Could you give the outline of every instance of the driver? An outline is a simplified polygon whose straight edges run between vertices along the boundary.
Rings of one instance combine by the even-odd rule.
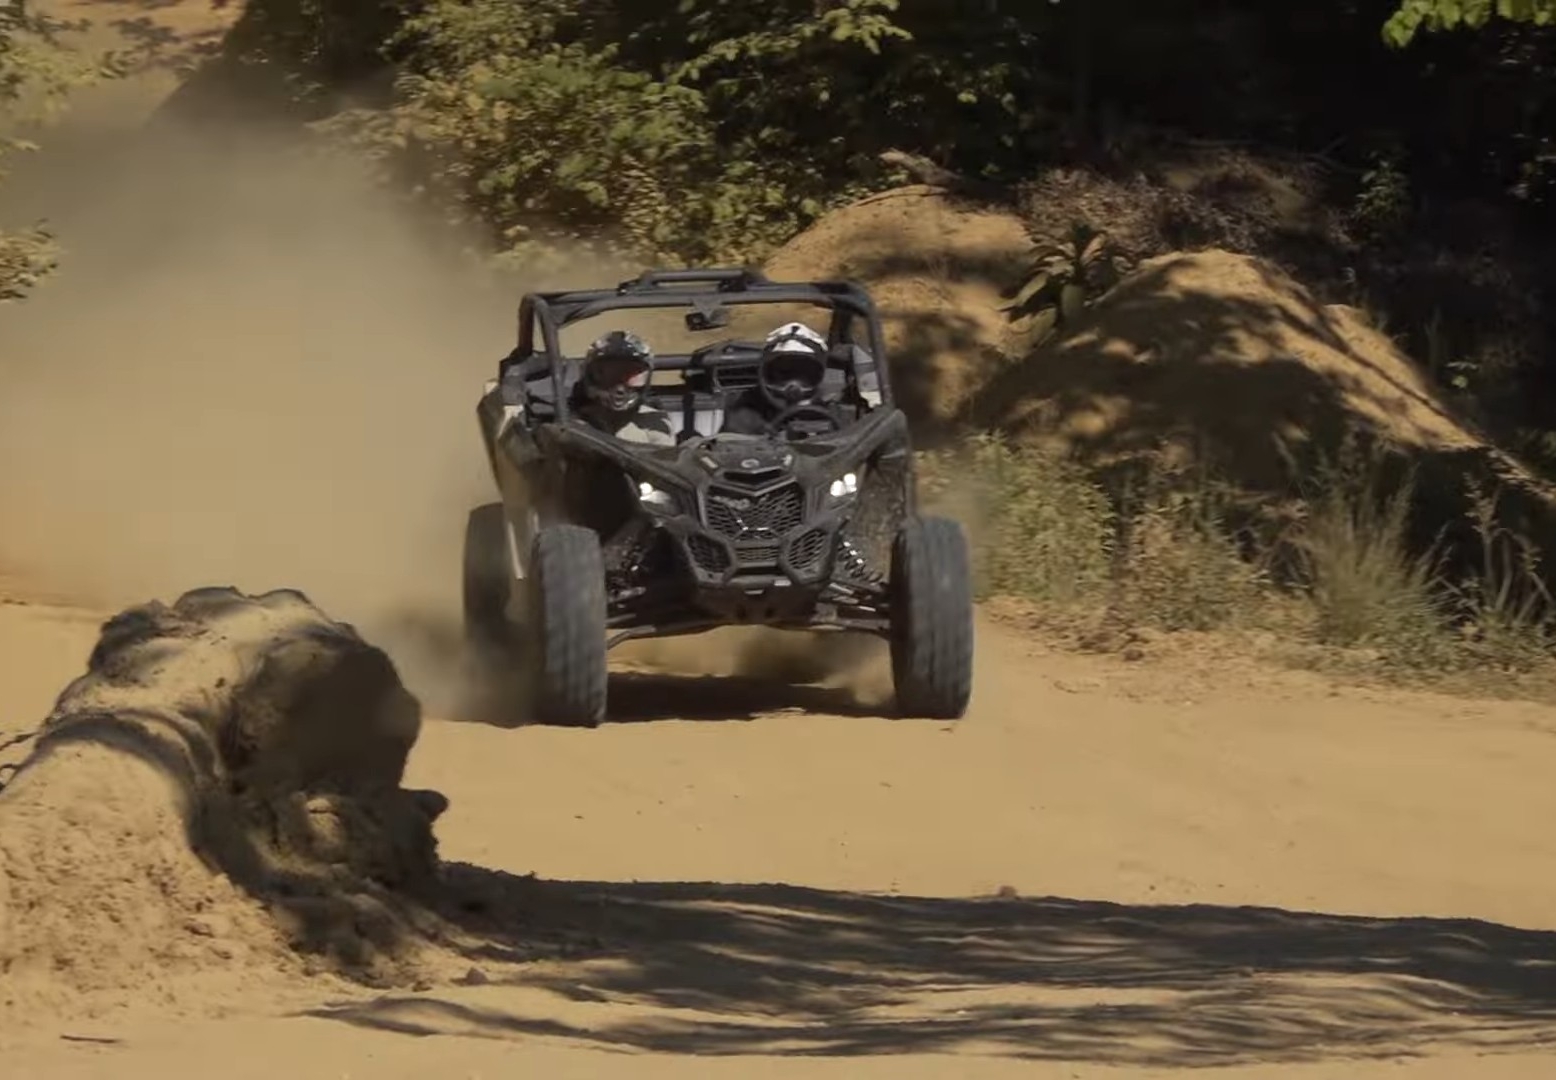
[[[793,322],[779,326],[767,336],[761,358],[757,386],[741,394],[730,406],[721,430],[729,433],[759,435],[766,433],[773,421],[786,411],[800,405],[826,406],[818,400],[827,368],[828,348],[824,337],[803,323]]]
[[[575,394],[574,407],[583,418],[598,429],[623,440],[654,445],[675,445],[673,427],[667,414],[645,403],[645,393],[651,379],[654,363],[653,353],[643,340],[631,332],[617,330],[608,333],[591,344],[585,356],[582,376]]]

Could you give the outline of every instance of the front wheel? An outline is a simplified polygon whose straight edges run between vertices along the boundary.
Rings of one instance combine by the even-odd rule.
[[[600,542],[594,530],[570,524],[547,525],[535,535],[527,583],[526,642],[525,654],[528,697],[536,720],[542,723],[595,728],[605,716],[607,688],[605,572]]]
[[[890,588],[890,633],[892,669],[898,709],[905,716],[939,719],[959,719],[965,714],[971,695],[974,642],[971,572],[967,541],[960,525],[950,519],[928,516],[907,519],[897,535],[893,551]]]

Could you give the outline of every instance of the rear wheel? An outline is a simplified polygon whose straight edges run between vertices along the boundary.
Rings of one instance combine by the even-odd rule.
[[[956,521],[933,516],[908,518],[897,535],[893,552],[890,591],[892,670],[899,712],[907,716],[938,719],[959,719],[964,715],[971,695],[974,642],[970,560],[964,531]]]
[[[526,656],[527,691],[536,719],[543,723],[588,727],[597,726],[605,716],[607,687],[605,574],[600,542],[595,531],[568,523],[543,527],[535,537],[527,581]]]
[[[477,507],[470,511],[465,532],[463,562],[463,615],[467,641],[481,654],[490,656],[507,651],[513,645],[513,636],[506,612],[514,582],[509,557],[507,526],[503,506],[498,502]]]

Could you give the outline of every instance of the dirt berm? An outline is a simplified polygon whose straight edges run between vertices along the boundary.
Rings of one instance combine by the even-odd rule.
[[[409,908],[397,901],[434,881],[438,868],[432,825],[447,803],[439,794],[402,789],[402,772],[421,725],[420,704],[401,684],[390,658],[291,590],[253,596],[211,587],[125,611],[105,623],[85,674],[68,686],[33,738],[31,752],[0,790],[0,1007],[61,1009],[83,995],[141,1001],[173,1000],[174,978],[242,968],[252,976],[301,967],[386,975],[400,963],[410,938]]]
[[[1386,450],[1418,472],[1417,502],[1422,535],[1467,539],[1468,483],[1500,495],[1501,522],[1539,544],[1548,566],[1556,561],[1556,490],[1499,446],[1449,401],[1427,373],[1354,308],[1324,303],[1292,276],[1263,259],[1217,249],[1171,252],[1146,259],[1071,323],[1050,334],[1052,319],[1017,302],[1036,251],[1024,220],[1008,210],[970,204],[922,186],[888,192],[832,212],[771,257],[765,267],[774,278],[850,277],[868,286],[880,305],[901,403],[930,439],[965,430],[999,430],[1028,441],[1049,442],[1100,465],[1175,445],[1245,491],[1287,496],[1318,460],[1335,457],[1348,435]]]

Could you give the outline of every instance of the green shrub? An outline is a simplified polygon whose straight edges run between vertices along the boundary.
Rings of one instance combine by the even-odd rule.
[[[1125,542],[1119,568],[1119,602],[1128,621],[1165,630],[1210,630],[1240,624],[1252,619],[1267,596],[1268,582],[1263,570],[1245,560],[1221,512],[1214,487],[1197,482],[1189,486],[1159,488],[1123,518]]]
[[[1142,497],[1114,499],[1084,466],[1055,452],[1033,447],[1015,447],[998,438],[985,435],[954,451],[926,457],[926,500],[967,523],[972,538],[980,593],[1010,595],[1050,605],[1104,610],[1125,623],[1170,629],[1207,629],[1236,623],[1256,607],[1266,587],[1263,572],[1242,560],[1209,486],[1187,487],[1157,476]]]
[[[1301,519],[1286,537],[1242,543],[1232,525],[1232,493],[1202,473],[1151,466],[1132,484],[1109,482],[1073,459],[1036,447],[1017,447],[996,436],[979,436],[951,450],[921,454],[922,496],[927,506],[963,520],[971,535],[979,594],[1021,597],[1052,611],[1104,615],[1110,625],[1200,631],[1264,625],[1344,652],[1322,654],[1407,672],[1527,671],[1551,660],[1555,610],[1530,547],[1499,525],[1494,500],[1475,494],[1474,529],[1482,555],[1481,569],[1456,582],[1444,577],[1439,550],[1414,551],[1409,519],[1414,483],[1383,484],[1382,462],[1343,449],[1339,465],[1320,464]],[[1283,552],[1295,566],[1294,592],[1279,588],[1269,568]],[[1294,604],[1307,614],[1291,619]]]
[[[1460,636],[1469,663],[1506,671],[1528,670],[1550,659],[1554,645],[1552,627],[1555,612],[1533,546],[1498,523],[1497,500],[1485,492],[1471,489],[1472,521],[1481,551],[1481,567],[1452,592],[1462,628]]]
[[[700,78],[714,66],[652,71],[625,62],[623,43],[593,44],[585,5],[568,2],[513,4],[505,0],[437,0],[403,25],[388,47],[408,60],[396,87],[396,104],[386,112],[357,110],[332,119],[325,127],[346,134],[467,222],[481,225],[511,257],[533,248],[581,241],[649,262],[755,262],[826,210],[865,193],[866,187],[828,175],[808,157],[781,154],[775,131],[731,142],[712,110]],[[721,40],[707,45],[725,65],[742,54]]]
[[[1115,516],[1107,496],[1078,465],[1055,454],[1033,449],[1016,449],[996,437],[982,437],[954,451],[930,455],[925,468],[927,502],[965,521],[972,539],[979,592],[983,595],[1003,594],[1063,605],[1101,601],[1110,580]]]
[[[1309,516],[1294,543],[1307,588],[1315,609],[1317,638],[1322,644],[1378,649],[1390,662],[1425,666],[1443,661],[1448,639],[1442,580],[1435,553],[1412,553],[1408,529],[1412,485],[1404,484],[1392,493],[1383,493],[1369,481],[1353,487],[1339,472],[1331,472],[1326,486],[1310,505]]]
[[[982,0],[845,0],[818,6],[807,0],[777,0],[764,6],[718,0],[441,0],[256,0],[234,36],[234,48],[279,67],[309,105],[327,103],[332,80],[348,92],[373,54],[397,64],[395,91],[387,106],[331,117],[325,127],[347,132],[423,193],[486,228],[510,252],[540,242],[598,242],[645,261],[754,262],[831,208],[902,179],[879,162],[880,152],[901,146],[979,171],[999,158],[1006,169],[1038,139],[1024,89],[1035,79],[1029,60],[1030,30],[1014,14],[991,17]]]

